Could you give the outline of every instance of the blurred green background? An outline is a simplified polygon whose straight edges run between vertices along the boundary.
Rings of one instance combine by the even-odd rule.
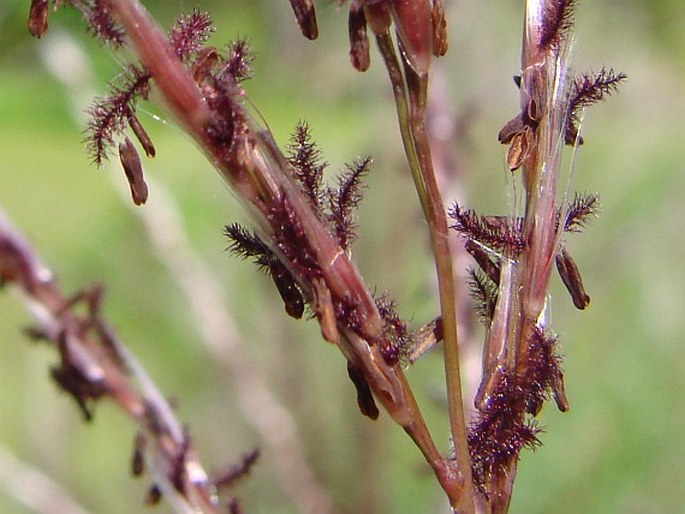
[[[574,64],[580,71],[610,65],[630,75],[620,95],[587,113],[574,188],[602,195],[602,216],[569,244],[593,301],[585,313],[576,311],[554,278],[552,322],[562,341],[571,411],[562,415],[549,406],[541,414],[543,448],[522,455],[511,513],[685,513],[685,409],[681,403],[685,388],[685,274],[682,266],[685,242],[685,179],[683,123],[685,119],[685,5],[682,1],[599,0],[578,5]],[[236,399],[239,380],[203,346],[186,298],[151,246],[139,218],[116,191],[126,185],[117,164],[96,170],[82,148],[82,109],[122,68],[108,52],[85,38],[78,15],[65,9],[50,18],[51,31],[42,41],[33,40],[24,29],[29,0],[2,0],[0,7],[0,205],[27,234],[68,292],[98,281],[106,284],[106,315],[164,392],[175,400],[207,468],[219,469],[257,446],[264,453],[252,474],[235,489],[248,512],[294,513],[299,511],[279,484],[275,457]],[[227,255],[221,231],[224,223],[245,220],[241,207],[178,127],[143,116],[159,155],[145,162],[147,175],[174,195],[192,244],[211,267],[214,279],[227,296],[227,311],[241,334],[243,356],[295,418],[314,475],[340,513],[416,513],[447,512],[442,495],[409,439],[383,415],[375,424],[359,416],[341,355],[320,340],[316,324],[288,319],[271,283],[248,264]],[[216,44],[247,35],[258,57],[247,91],[282,145],[298,119],[308,120],[333,172],[357,156],[374,155],[375,163],[360,214],[360,238],[354,251],[367,282],[391,291],[404,314],[419,324],[435,315],[433,275],[426,247],[426,233],[405,166],[385,72],[375,51],[367,74],[352,71],[347,55],[346,13],[327,1],[318,2],[320,37],[314,44],[301,37],[285,0],[204,0],[198,3],[212,13],[217,25]],[[134,429],[110,403],[99,404],[92,425],[83,424],[74,403],[55,388],[46,371],[57,355],[45,346],[27,343],[20,330],[31,322],[14,293],[0,293],[0,513],[38,513],[21,504],[12,488],[17,476],[7,452],[61,484],[90,513],[142,512],[147,480],[133,479],[128,472]],[[517,111],[517,94],[510,77],[518,71],[522,2],[449,2],[450,52],[434,67],[434,94],[447,119],[445,147],[450,157],[445,196],[494,215],[506,213],[507,175],[496,131]],[[440,358],[436,352],[408,371],[437,439],[445,446],[447,437]],[[196,4],[183,0],[144,2],[165,26]],[[64,40],[77,42],[86,59],[83,70],[61,45]],[[47,60],[77,86],[67,88],[46,65]],[[22,485],[40,498],[41,486],[22,476]],[[153,184],[148,208],[153,209],[160,195]],[[155,511],[171,512],[163,503]]]

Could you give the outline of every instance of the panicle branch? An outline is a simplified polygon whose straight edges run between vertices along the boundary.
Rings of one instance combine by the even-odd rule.
[[[268,270],[285,302],[287,312],[296,317],[301,316],[301,303],[308,303],[320,325],[323,338],[337,345],[346,358],[363,410],[373,417],[371,391],[417,444],[453,501],[461,495],[463,480],[455,475],[448,460],[439,455],[399,365],[396,323],[391,315],[382,316],[376,302],[350,258],[349,246],[354,236],[352,211],[360,199],[361,179],[371,160],[362,160],[347,169],[337,187],[324,189],[321,203],[317,203],[316,178],[308,183],[300,181],[306,174],[283,155],[268,131],[256,127],[244,104],[245,93],[240,84],[249,74],[249,58],[244,44],[234,44],[226,53],[209,46],[199,49],[210,29],[204,17],[181,18],[179,33],[198,31],[199,37],[164,37],[140,4],[130,0],[106,0],[106,13],[122,27],[128,41],[140,60],[140,69],[149,76],[171,114],[193,138],[250,211],[257,227],[254,235],[233,226],[226,231],[234,240],[234,248],[244,256],[253,257]]]
[[[597,195],[575,195],[567,206],[559,200],[558,188],[563,144],[582,144],[578,131],[579,110],[603,99],[624,81],[626,75],[605,69],[598,73],[571,77],[567,60],[576,2],[572,0],[526,0],[521,73],[515,80],[520,92],[520,112],[505,125],[498,135],[499,142],[509,145],[505,162],[513,172],[521,167],[525,198],[524,213],[507,216],[479,216],[455,204],[451,212],[456,230],[466,239],[466,247],[481,270],[471,272],[471,288],[482,318],[487,324],[483,358],[484,375],[476,398],[478,415],[470,427],[469,438],[475,481],[489,513],[504,513],[508,510],[520,449],[540,445],[535,419],[545,400],[553,397],[560,411],[568,410],[569,404],[564,391],[561,359],[556,351],[556,340],[547,327],[548,284],[554,262],[575,306],[583,310],[589,303],[578,268],[563,244],[563,233],[579,232],[598,209]]]

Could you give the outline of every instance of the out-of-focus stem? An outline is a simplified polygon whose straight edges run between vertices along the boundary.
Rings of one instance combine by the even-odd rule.
[[[202,256],[197,253],[189,242],[173,200],[160,184],[154,184],[156,202],[144,209],[135,209],[144,223],[150,240],[160,259],[170,270],[170,276],[176,281],[185,295],[205,347],[229,374],[237,390],[240,407],[245,418],[260,434],[272,454],[275,467],[284,492],[301,513],[333,514],[334,510],[331,499],[317,478],[307,459],[305,448],[292,414],[278,399],[269,387],[267,378],[249,359],[244,349],[244,342],[230,316],[227,298]]]
[[[77,503],[75,499],[71,497],[70,492],[66,490],[51,477],[40,470],[20,460],[5,447],[0,446],[0,489],[16,503],[24,506],[31,512],[38,514],[88,514],[90,513]]]
[[[187,514],[198,512],[209,514],[219,512],[215,491],[199,462],[190,441],[163,396],[143,368],[127,350],[97,312],[90,312],[87,317],[80,316],[71,309],[76,302],[62,293],[48,268],[43,265],[33,250],[0,210],[0,281],[16,285],[37,322],[41,335],[59,349],[63,368],[68,370],[70,381],[60,384],[84,406],[86,401],[104,396],[111,398],[124,412],[138,424],[139,428],[153,444],[146,444],[149,469],[165,497],[177,512]]]

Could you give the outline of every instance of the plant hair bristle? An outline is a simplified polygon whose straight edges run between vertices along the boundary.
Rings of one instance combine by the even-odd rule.
[[[580,232],[590,221],[598,215],[600,209],[599,196],[591,193],[580,193],[576,192],[573,199],[569,204],[566,213],[563,230],[572,233]]]
[[[87,150],[98,167],[108,160],[110,149],[114,144],[115,137],[120,135],[130,123],[135,114],[137,99],[146,96],[149,87],[150,75],[141,68],[130,65],[121,80],[121,84],[117,86],[111,86],[112,92],[108,96],[96,99],[92,106],[87,111],[90,117],[86,127],[86,136],[85,141]]]
[[[521,252],[526,245],[521,232],[522,228],[520,219],[507,217],[492,217],[478,215],[474,210],[462,208],[455,202],[449,210],[449,215],[455,222],[451,227],[469,240],[489,249],[508,255],[515,255]]]
[[[379,297],[375,299],[379,313],[384,323],[384,328],[383,337],[381,343],[381,352],[385,361],[389,364],[395,364],[405,357],[411,337],[406,323],[401,319],[396,310],[396,304],[387,291],[382,293]]]
[[[503,371],[499,376],[486,411],[479,414],[469,427],[468,440],[471,457],[474,482],[480,493],[489,498],[491,491],[489,484],[497,476],[506,472],[511,463],[518,460],[520,452],[523,448],[535,448],[541,444],[538,438],[540,431],[534,420],[527,420],[522,409],[524,398],[523,392],[519,386],[516,379],[511,373]]]
[[[305,301],[304,296],[297,282],[290,272],[271,249],[254,231],[250,231],[235,223],[225,227],[225,235],[230,239],[231,243],[228,249],[233,253],[243,258],[252,258],[254,263],[264,272],[271,277],[283,301],[287,314],[296,319],[300,319],[304,313]]]
[[[186,62],[194,58],[203,49],[205,44],[215,29],[209,14],[194,7],[192,13],[181,15],[169,32],[168,39],[177,56],[181,61]]]
[[[538,45],[539,48],[547,50],[558,47],[563,40],[566,39],[573,26],[574,20],[574,13],[576,5],[576,0],[549,0],[546,3]]]
[[[337,188],[329,188],[327,194],[329,201],[329,219],[333,227],[338,242],[343,249],[349,248],[356,237],[354,232],[356,227],[354,212],[362,198],[364,185],[362,179],[368,172],[372,159],[368,157],[347,166],[339,175],[337,181]]]
[[[599,72],[595,73],[592,72],[580,74],[574,77],[571,87],[570,96],[568,102],[568,111],[565,136],[565,144],[573,145],[577,137],[579,121],[579,112],[586,107],[601,102],[606,97],[618,91],[621,84],[627,79],[627,75],[622,72],[617,73],[611,68],[602,68]]]
[[[82,13],[87,24],[87,31],[96,39],[101,42],[114,48],[119,48],[124,44],[125,38],[125,34],[122,27],[113,20],[109,13],[109,9],[105,0],[67,0],[63,3],[77,7]]]
[[[309,199],[312,206],[319,215],[323,212],[323,174],[328,164],[322,160],[322,154],[316,143],[312,139],[310,126],[305,122],[301,120],[296,126],[294,132],[291,136],[290,143],[287,148],[288,152],[287,161],[293,166],[296,179]]]
[[[468,274],[467,284],[469,288],[469,292],[475,303],[475,311],[479,320],[487,326],[491,322],[495,309],[498,293],[498,288],[497,283],[493,282],[485,273],[480,270],[470,268],[466,270]]]

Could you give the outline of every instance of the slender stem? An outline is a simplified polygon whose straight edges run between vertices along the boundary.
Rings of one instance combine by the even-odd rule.
[[[456,308],[456,287],[453,271],[453,261],[448,240],[448,226],[442,199],[433,168],[430,147],[425,128],[425,118],[428,82],[428,76],[416,74],[411,66],[405,66],[405,75],[407,79],[410,102],[410,125],[424,184],[429,200],[426,213],[436,265],[442,318],[446,383],[450,424],[458,467],[464,477],[465,485],[465,493],[461,505],[465,512],[474,512],[471,462],[469,453],[460,370]]]
[[[452,507],[464,512],[474,512],[471,464],[467,438],[460,372],[455,300],[456,294],[453,273],[451,252],[448,242],[448,227],[442,200],[433,169],[430,149],[425,130],[425,110],[427,94],[427,76],[417,76],[409,65],[404,68],[410,88],[407,88],[389,33],[377,35],[377,43],[386,65],[392,85],[403,143],[411,172],[429,229],[436,267],[443,329],[444,356],[450,425],[456,455],[457,465],[464,482],[464,493],[459,504]]]
[[[438,451],[408,382],[400,367],[382,366],[383,359],[377,346],[370,346],[351,330],[343,330],[343,335],[341,349],[347,358],[366,371],[367,380],[392,419],[404,429],[417,446],[434,472],[437,479],[452,504],[457,505],[463,496],[463,478],[451,464]]]
[[[409,166],[425,217],[430,220],[430,198],[421,172],[421,168],[413,139],[410,123],[410,114],[406,88],[401,68],[395,52],[390,34],[386,32],[376,37],[377,43],[389,74],[396,106],[402,140]]]

